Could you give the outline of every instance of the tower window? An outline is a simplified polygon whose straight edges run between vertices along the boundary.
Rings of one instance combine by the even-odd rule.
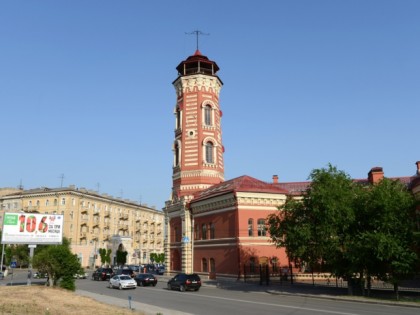
[[[177,129],[181,128],[181,112],[179,107],[177,107],[176,110],[176,127]]]
[[[205,146],[205,156],[206,162],[211,164],[214,163],[214,159],[213,155],[214,151],[214,146],[212,142],[207,142]]]
[[[174,160],[174,167],[179,166],[180,162],[180,147],[178,142],[176,142],[174,148],[174,152],[175,150],[174,155],[175,153]]]
[[[209,126],[212,125],[212,109],[210,105],[206,105],[204,108],[204,119],[205,125]]]

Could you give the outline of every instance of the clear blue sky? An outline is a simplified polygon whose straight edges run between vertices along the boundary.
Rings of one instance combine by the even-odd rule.
[[[365,178],[372,167],[382,166],[387,177],[415,175],[415,161],[420,160],[419,131],[420,109],[420,0],[332,0],[210,1],[172,0],[162,1],[51,0],[35,1],[1,0],[0,7],[0,187],[17,187],[22,180],[25,190],[42,186],[61,187],[60,175],[64,174],[63,186],[72,184],[162,208],[169,197],[172,184],[172,144],[175,126],[173,113],[176,97],[172,83],[177,77],[176,66],[196,50],[195,37],[184,33],[198,29],[211,35],[200,37],[200,51],[220,65],[219,75],[224,84],[220,95],[226,179],[247,175],[269,182],[275,173],[281,181],[305,181],[312,170],[331,163],[355,178]]]

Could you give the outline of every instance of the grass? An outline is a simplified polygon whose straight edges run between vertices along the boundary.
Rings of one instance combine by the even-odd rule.
[[[143,312],[136,311],[113,306],[108,304],[101,303],[88,297],[80,296],[70,291],[58,288],[53,288],[42,286],[0,286],[0,315],[8,314],[19,315],[29,314],[34,315],[64,315],[68,314],[89,315],[95,314],[108,315],[144,315]]]

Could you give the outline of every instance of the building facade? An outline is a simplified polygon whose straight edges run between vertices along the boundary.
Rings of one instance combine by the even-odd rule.
[[[248,176],[243,176],[225,181],[224,172],[221,118],[222,114],[219,102],[219,93],[223,83],[216,74],[219,68],[215,62],[211,61],[197,50],[194,55],[189,57],[178,65],[178,77],[173,83],[176,91],[175,120],[175,137],[173,147],[173,158],[172,192],[171,199],[165,202],[165,256],[168,272],[177,272],[196,273],[211,277],[219,276],[242,277],[245,270],[252,271],[255,265],[283,268],[293,268],[283,248],[276,248],[269,238],[266,222],[267,217],[285,203],[287,197],[300,198],[309,186],[311,182],[279,182],[278,176],[274,175],[271,184]],[[413,176],[394,178],[405,184],[420,199],[420,162],[416,162],[418,172]],[[370,170],[366,179],[354,180],[362,184],[373,184],[385,177],[382,167],[375,167]]]
[[[101,262],[98,253],[99,248],[112,249],[111,263],[115,265],[115,253],[119,247],[128,252],[126,264],[150,263],[150,253],[163,253],[164,229],[164,216],[162,212],[131,201],[113,197],[106,194],[99,194],[94,191],[69,186],[64,188],[44,188],[25,190],[10,190],[0,198],[0,210],[1,222],[5,212],[28,212],[58,214],[64,215],[63,236],[69,239],[73,253],[77,255],[83,267],[101,266]]]

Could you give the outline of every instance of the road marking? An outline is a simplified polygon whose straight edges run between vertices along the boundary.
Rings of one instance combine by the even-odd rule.
[[[317,312],[325,314],[329,314],[350,315],[361,315],[358,313],[352,313],[336,311],[323,310],[321,309],[308,308],[297,306],[290,306],[279,304],[260,302],[256,302],[245,300],[229,298],[219,297],[205,296],[206,298],[210,298],[223,300],[239,302],[255,304],[260,305],[265,305],[292,309],[307,310],[305,311]],[[190,295],[196,295],[194,294],[190,293],[192,294]],[[185,294],[185,292],[181,294]]]

